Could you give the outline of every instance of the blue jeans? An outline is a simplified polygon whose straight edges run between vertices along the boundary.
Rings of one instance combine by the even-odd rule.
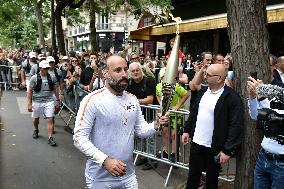
[[[283,189],[284,187],[284,161],[282,160],[269,160],[264,154],[264,153],[260,151],[256,164],[254,172],[254,189]]]

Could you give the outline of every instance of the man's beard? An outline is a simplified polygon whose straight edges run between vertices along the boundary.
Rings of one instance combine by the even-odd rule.
[[[128,84],[128,78],[123,78],[119,80],[116,80],[110,77],[108,78],[109,82],[108,80],[108,85],[115,91],[118,93],[121,93],[127,88]],[[124,80],[127,81],[127,84],[122,84],[120,83]]]

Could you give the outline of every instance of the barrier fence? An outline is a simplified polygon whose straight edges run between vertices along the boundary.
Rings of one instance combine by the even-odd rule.
[[[167,186],[174,167],[177,167],[185,170],[189,169],[188,165],[189,155],[189,145],[191,144],[183,145],[181,142],[182,127],[176,126],[178,125],[182,126],[186,120],[189,114],[188,110],[180,109],[182,110],[176,111],[170,110],[170,119],[169,124],[165,127],[163,131],[158,132],[157,134],[150,138],[142,139],[135,137],[134,146],[134,151],[135,156],[134,160],[134,164],[136,164],[137,160],[140,156],[163,163],[170,165],[164,186]],[[64,121],[66,126],[70,127],[72,119],[74,120],[79,107],[81,101],[89,92],[84,90],[77,86],[73,85],[72,87],[68,87],[64,92],[64,100],[61,107],[59,114]],[[160,106],[154,105],[141,105],[141,109],[146,121],[150,122],[154,120],[156,113],[160,112]],[[232,166],[234,162],[231,160],[223,167],[226,170],[224,175],[219,177],[219,179],[228,182],[233,182],[234,178],[235,170],[231,171]],[[64,119],[61,115],[61,113],[64,108],[66,108],[70,114],[68,120],[64,120]],[[163,150],[168,149],[167,151],[171,152],[172,148],[176,149],[173,157],[169,152],[167,157],[163,157]],[[174,129],[167,129],[172,127]],[[205,173],[202,174],[206,175]]]

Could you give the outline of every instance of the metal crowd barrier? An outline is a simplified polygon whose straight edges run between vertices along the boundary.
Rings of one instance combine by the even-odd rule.
[[[75,118],[80,105],[81,100],[90,92],[86,91],[78,86],[74,85],[72,85],[65,88],[63,92],[64,96],[64,100],[62,102],[61,109],[58,114],[62,118],[65,123],[67,127],[70,127],[71,121]],[[70,114],[68,119],[67,122],[61,114],[62,110],[66,108]]]
[[[135,137],[134,146],[134,151],[133,151],[135,155],[134,164],[136,164],[138,157],[141,156],[163,163],[170,165],[164,186],[166,187],[174,167],[178,167],[187,170],[189,169],[188,165],[189,157],[189,147],[190,143],[187,145],[183,145],[180,140],[181,140],[181,128],[176,126],[173,131],[174,131],[174,141],[171,140],[171,129],[168,129],[168,138],[167,145],[168,152],[171,152],[172,146],[171,148],[172,142],[174,142],[176,150],[174,159],[176,160],[171,162],[170,153],[168,153],[168,157],[163,157],[163,145],[164,139],[162,131],[158,132],[157,134],[150,138],[142,139]],[[67,88],[64,92],[64,100],[62,103],[61,111],[65,106],[70,113],[69,121],[65,121],[67,127],[70,125],[70,121],[75,118],[81,101],[89,92],[84,90],[79,87],[74,85],[71,90]],[[152,122],[157,114],[160,110],[160,106],[156,105],[141,105],[141,109],[146,121],[148,122]],[[172,122],[177,123],[180,118],[182,121],[181,127],[186,120],[189,114],[188,110],[180,109],[182,110],[176,111],[170,110],[171,115],[171,119],[175,120]],[[229,175],[229,171],[230,165],[232,161],[226,164],[226,174],[223,176],[219,176],[219,179],[228,182],[233,182],[235,178]],[[158,152],[161,152],[161,157],[157,157]],[[167,128],[170,128],[170,121]],[[204,171],[202,175],[206,175]]]
[[[20,83],[19,73],[18,73],[20,69],[20,66],[14,66],[0,65],[0,86],[2,87],[4,84],[4,88],[5,92],[7,90],[7,86],[9,86],[9,88],[12,88],[13,84],[14,85],[19,87]],[[13,79],[16,79],[17,81],[18,82],[13,82]]]

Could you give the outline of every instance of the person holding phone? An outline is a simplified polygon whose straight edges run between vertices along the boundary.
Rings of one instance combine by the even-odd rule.
[[[92,79],[94,75],[94,72],[98,70],[98,59],[96,54],[91,54],[90,57],[91,65],[82,70],[80,78],[79,85],[82,89],[89,91],[89,86]]]
[[[261,145],[258,157],[256,163],[254,171],[254,189],[268,189],[273,188],[278,189],[282,189],[284,185],[284,145],[279,144],[277,140],[268,137],[264,135]],[[249,114],[252,119],[257,120],[258,110],[264,108],[270,108],[270,101],[266,98],[257,96],[256,90],[257,86],[263,84],[262,80],[256,79],[250,76],[247,81],[248,100]]]

